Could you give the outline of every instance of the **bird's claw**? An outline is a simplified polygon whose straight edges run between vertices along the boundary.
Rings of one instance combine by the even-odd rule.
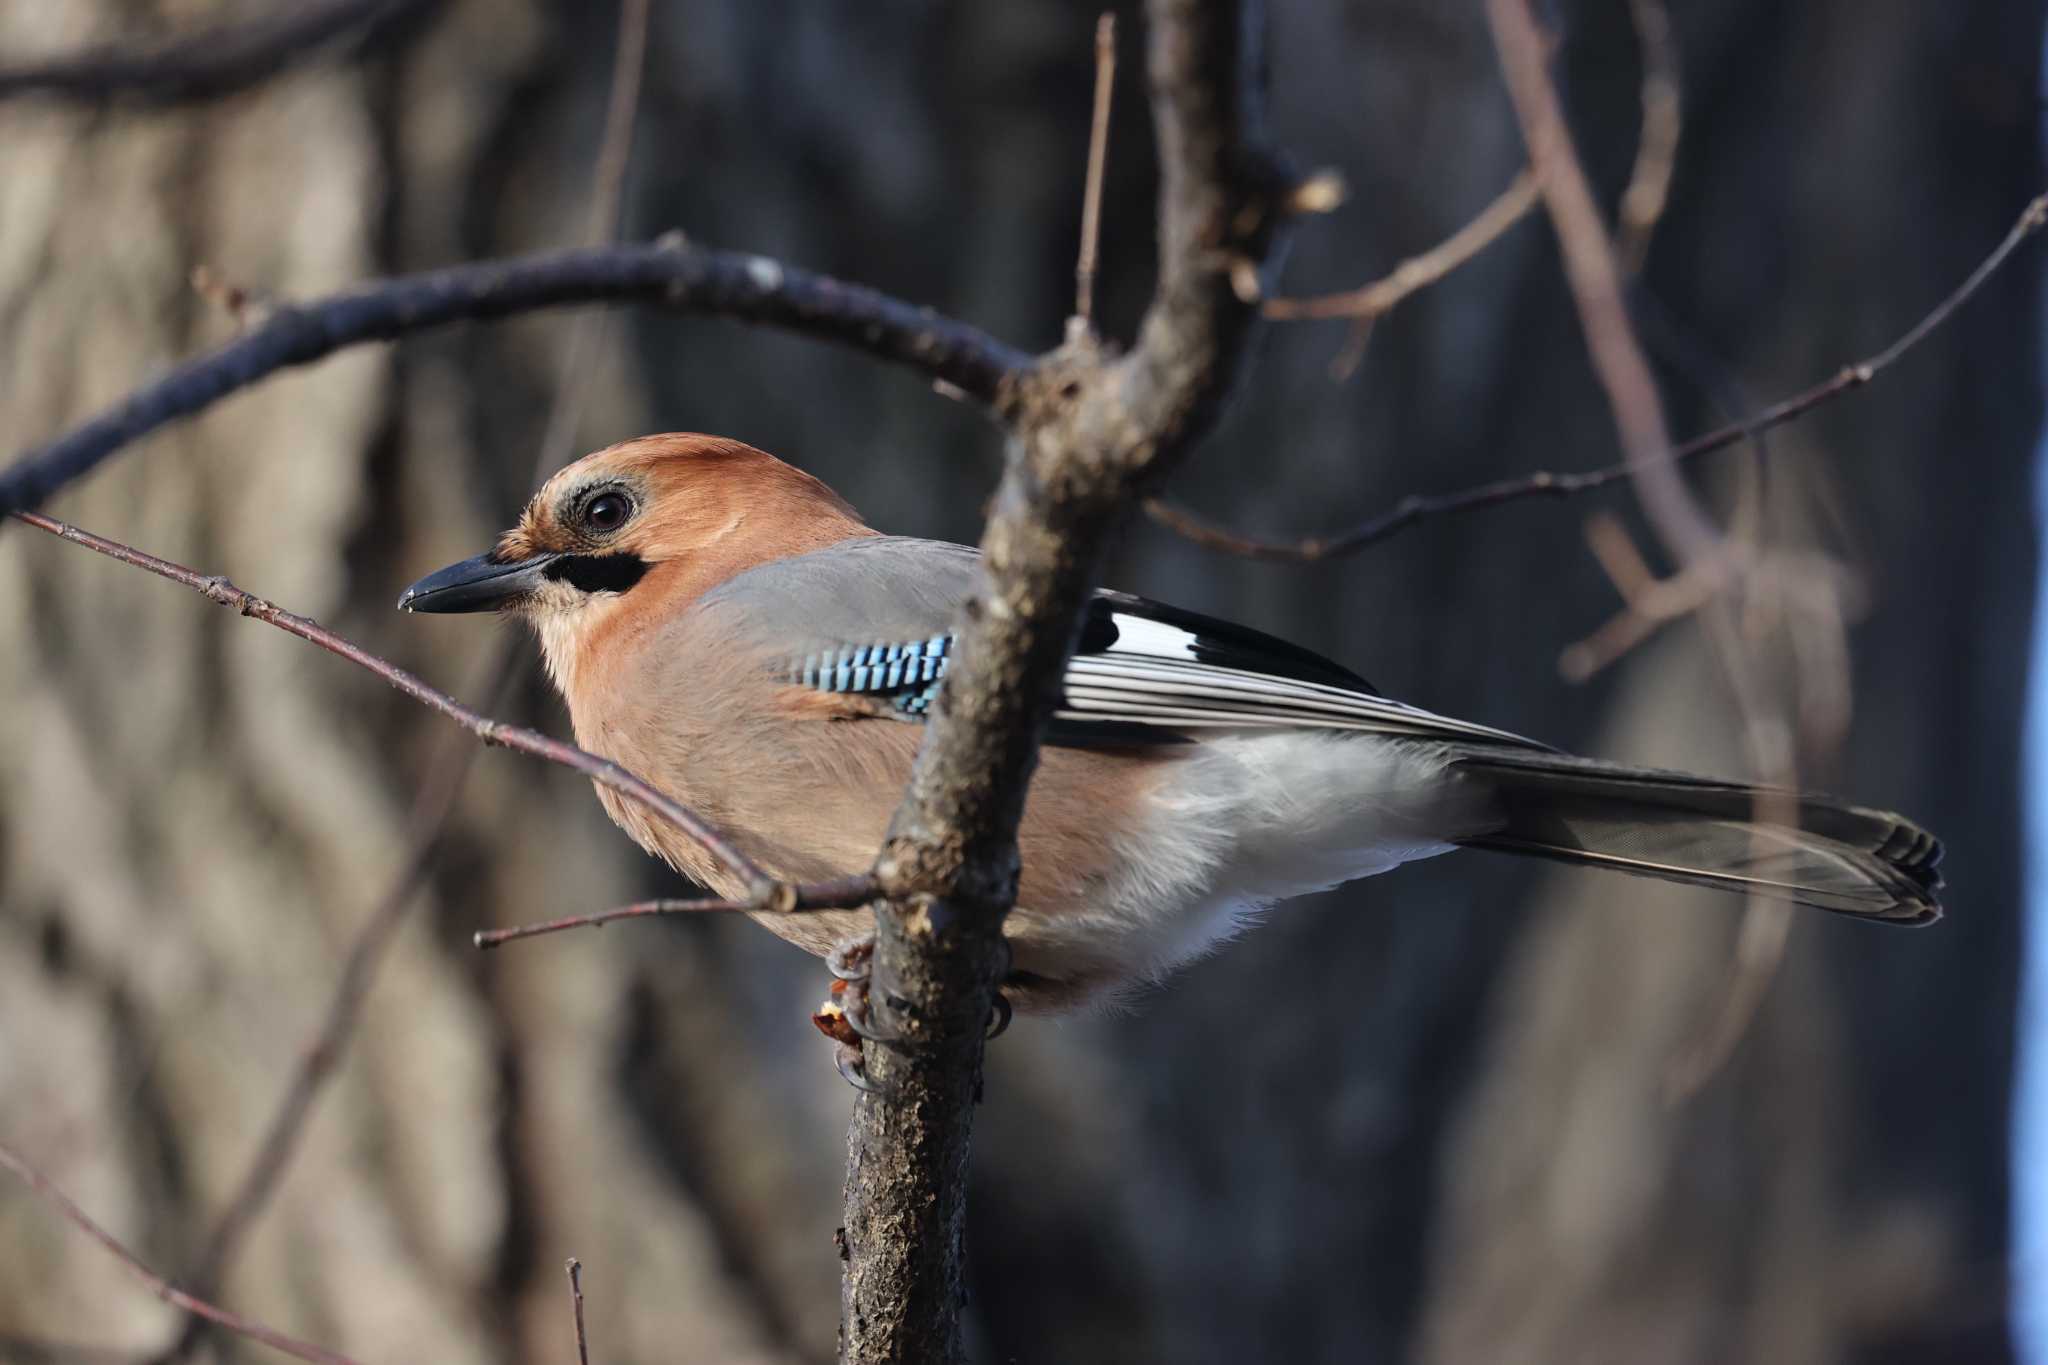
[[[880,1089],[865,1076],[864,1034],[854,1024],[842,998],[845,983],[835,981],[832,993],[812,1016],[813,1025],[831,1042],[835,1069],[848,1084],[865,1093],[879,1093]]]
[[[1005,934],[997,939],[1001,960],[997,975],[997,985],[985,1034],[985,1039],[991,1040],[1004,1034],[1010,1026],[1014,1017],[1014,1008],[1001,983],[1007,979],[1014,964],[1014,950],[1009,938]]]
[[[865,983],[870,976],[872,959],[875,948],[874,933],[870,930],[855,934],[835,945],[825,957],[826,965],[833,976],[840,981]]]
[[[901,1043],[907,1040],[900,1035],[881,1029],[872,1020],[870,1010],[870,994],[866,981],[834,981],[831,994],[840,1000],[846,1027],[862,1041],[883,1044]]]
[[[880,1094],[883,1090],[865,1076],[865,1055],[858,1043],[848,1044],[835,1041],[833,1045],[834,1063],[839,1075],[848,1085],[861,1092],[871,1094]]]

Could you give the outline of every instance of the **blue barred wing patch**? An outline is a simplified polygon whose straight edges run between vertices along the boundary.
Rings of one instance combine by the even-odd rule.
[[[911,718],[925,716],[948,667],[952,637],[939,634],[921,642],[864,644],[820,651],[805,657],[790,670],[789,682],[812,689],[832,693],[868,695],[888,700],[896,710]]]

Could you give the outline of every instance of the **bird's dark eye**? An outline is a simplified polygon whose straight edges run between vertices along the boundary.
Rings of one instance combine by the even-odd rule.
[[[584,509],[582,518],[584,523],[589,529],[599,532],[610,532],[616,530],[625,523],[632,511],[632,505],[629,499],[621,493],[608,492],[591,499]]]

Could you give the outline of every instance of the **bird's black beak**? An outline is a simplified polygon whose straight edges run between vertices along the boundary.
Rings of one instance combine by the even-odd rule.
[[[510,562],[498,562],[486,554],[462,561],[422,578],[406,589],[397,602],[399,610],[438,613],[467,613],[505,608],[539,588],[547,567],[561,556],[550,553]]]

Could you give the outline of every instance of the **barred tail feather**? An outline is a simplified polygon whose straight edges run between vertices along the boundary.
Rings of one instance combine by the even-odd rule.
[[[1556,755],[1470,746],[1453,758],[1455,769],[1490,786],[1500,823],[1461,844],[1614,869],[1648,877],[1756,894],[1838,913],[1898,924],[1923,925],[1940,917],[1940,844],[1932,835],[1899,815],[1844,804],[1827,797]],[[1791,799],[1796,825],[1769,820],[1771,807],[1785,808],[1784,796]],[[1766,792],[1782,799],[1757,803]]]

